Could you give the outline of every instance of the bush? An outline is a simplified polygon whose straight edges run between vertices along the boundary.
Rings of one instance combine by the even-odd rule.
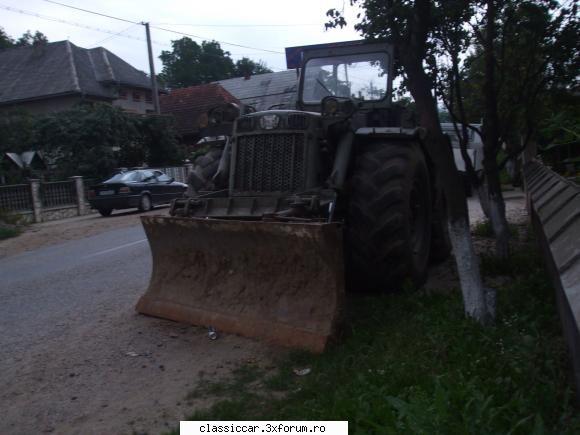
[[[61,179],[74,175],[80,175],[91,178],[102,178],[108,176],[116,168],[124,166],[141,166],[145,163],[151,166],[167,166],[181,163],[184,153],[178,143],[176,132],[173,125],[172,118],[158,115],[144,116],[131,114],[106,104],[84,103],[69,110],[56,113],[32,116],[21,113],[14,113],[9,116],[3,117],[0,123],[0,152],[38,150],[43,152],[45,162],[49,167],[48,178]]]

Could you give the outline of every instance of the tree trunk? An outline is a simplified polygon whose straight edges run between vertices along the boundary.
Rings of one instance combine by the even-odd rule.
[[[455,167],[451,146],[449,139],[442,131],[438,116],[436,101],[431,91],[431,82],[424,70],[419,56],[411,50],[405,51],[401,50],[400,58],[408,78],[409,89],[415,100],[419,119],[419,124],[427,130],[426,142],[438,176],[445,191],[449,222],[450,238],[452,243],[464,301],[464,309],[467,315],[485,324],[494,317],[494,311],[488,308],[477,257],[474,248],[471,236],[468,215],[465,193],[460,175]]]
[[[501,258],[507,258],[509,254],[509,234],[505,210],[505,206],[502,194],[497,161],[497,156],[499,149],[499,133],[500,129],[496,93],[495,69],[496,63],[494,42],[496,35],[496,7],[495,0],[488,0],[486,14],[486,31],[484,41],[484,56],[485,80],[483,85],[485,106],[483,138],[484,146],[484,168],[488,194],[489,208],[489,218],[493,229],[496,242],[496,253]]]
[[[490,221],[490,211],[489,198],[488,193],[487,184],[484,179],[477,188],[477,192],[480,205],[483,212],[486,218]]]

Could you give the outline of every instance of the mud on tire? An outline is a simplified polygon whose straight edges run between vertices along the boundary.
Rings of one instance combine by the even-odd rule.
[[[347,216],[347,240],[349,260],[347,276],[350,288],[354,291],[397,291],[407,283],[416,286],[422,285],[426,277],[429,257],[431,237],[431,195],[428,169],[420,146],[411,142],[387,142],[378,144],[369,144],[358,154],[349,183],[350,191],[350,200]]]

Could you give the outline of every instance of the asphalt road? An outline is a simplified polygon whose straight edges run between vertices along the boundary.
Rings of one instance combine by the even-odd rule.
[[[1,353],[12,353],[19,347],[27,346],[62,333],[62,325],[74,327],[74,320],[81,322],[98,306],[129,303],[136,298],[135,289],[145,289],[149,279],[151,266],[150,250],[142,227],[138,226],[110,231],[91,237],[36,250],[21,255],[0,259],[0,338]]]
[[[160,433],[177,426],[178,421],[197,407],[208,407],[210,399],[187,395],[202,377],[228,377],[234,368],[249,361],[268,361],[270,348],[257,341],[231,335],[220,335],[219,340],[208,340],[206,328],[190,326],[136,314],[134,306],[148,285],[151,268],[151,254],[141,223],[112,230],[105,230],[96,235],[53,245],[0,259],[0,435],[32,433],[83,434],[106,434]],[[53,232],[63,231],[73,224],[59,223],[50,227]],[[111,218],[102,221],[103,225],[113,222]],[[76,222],[78,228],[88,222]]]

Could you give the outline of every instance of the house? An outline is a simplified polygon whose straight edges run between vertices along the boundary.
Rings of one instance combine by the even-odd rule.
[[[32,46],[9,48],[0,50],[0,110],[24,109],[32,113],[54,112],[67,109],[82,101],[96,101],[109,103],[131,112],[143,114],[154,111],[149,77],[103,47],[88,49],[78,47],[69,41],[60,41]]]
[[[258,111],[267,110],[272,107],[279,109],[294,109],[296,102],[298,82],[298,77],[295,70],[283,71],[222,80],[215,82],[219,84],[243,104],[252,106]]]
[[[20,153],[15,153],[7,152],[0,156],[0,184],[5,184],[9,182],[14,183],[21,183],[23,178],[33,176],[31,175],[37,176],[46,170],[47,166],[41,153],[37,151],[27,151]]]
[[[194,145],[200,139],[199,134],[199,117],[203,114],[207,113],[210,109],[221,104],[228,103],[235,103],[239,105],[240,101],[218,84],[214,83],[183,88],[173,89],[166,94],[160,97],[160,103],[161,113],[174,116],[176,128],[181,137],[183,143],[190,145]]]

